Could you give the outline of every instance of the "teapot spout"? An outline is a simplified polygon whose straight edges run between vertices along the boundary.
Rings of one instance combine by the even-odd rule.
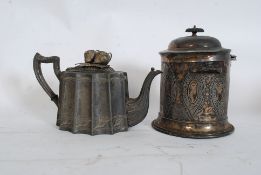
[[[157,74],[163,73],[159,70],[156,70],[156,72],[154,68],[151,68],[151,70],[145,79],[141,90],[139,96],[136,98],[129,98],[127,102],[127,109],[128,121],[128,125],[129,127],[134,126],[143,121],[146,116],[148,112],[149,104],[149,96],[150,88],[152,81]]]

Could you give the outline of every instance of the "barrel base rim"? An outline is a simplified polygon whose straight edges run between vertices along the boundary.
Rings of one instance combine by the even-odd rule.
[[[156,130],[163,133],[174,136],[186,138],[200,139],[204,139],[215,138],[226,136],[232,134],[234,131],[234,126],[227,121],[222,121],[222,124],[220,125],[227,125],[221,130],[216,130],[218,131],[211,130],[208,132],[201,132],[193,131],[193,132],[186,130],[181,126],[182,124],[176,121],[175,121],[168,120],[166,125],[166,121],[163,121],[161,117],[160,117],[152,121],[152,127]],[[207,126],[212,126],[212,123],[206,123],[206,125],[200,123],[202,125],[202,129],[203,128]],[[180,128],[180,130],[179,128],[171,126],[174,122],[177,127],[177,124]],[[195,123],[196,126],[198,123]]]

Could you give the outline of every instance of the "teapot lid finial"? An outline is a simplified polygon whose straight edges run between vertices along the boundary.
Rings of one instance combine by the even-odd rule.
[[[112,57],[112,54],[108,52],[108,53],[104,51],[94,50],[89,50],[84,53],[85,63],[94,64],[107,65],[110,61]]]
[[[97,50],[89,50],[84,53],[84,58],[85,62],[76,64],[77,66],[73,68],[69,68],[66,70],[70,71],[85,72],[94,72],[92,73],[99,72],[108,72],[115,71],[108,64],[110,61],[112,57],[112,54],[108,52]]]

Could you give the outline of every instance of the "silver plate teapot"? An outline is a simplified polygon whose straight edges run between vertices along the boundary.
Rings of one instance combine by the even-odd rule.
[[[149,94],[151,83],[155,76],[162,72],[151,67],[151,70],[145,79],[139,95],[137,98],[129,98],[127,72],[116,71],[108,65],[112,55],[103,51],[98,51],[90,50],[84,53],[85,59],[85,63],[81,63],[74,67],[68,68],[64,71],[60,71],[60,58],[56,56],[47,57],[41,56],[38,52],[34,57],[33,66],[36,77],[42,87],[51,99],[58,107],[57,124],[61,130],[65,130],[74,133],[83,133],[92,135],[103,134],[113,134],[118,132],[127,131],[129,127],[133,126],[141,122],[147,114],[149,105]],[[42,63],[53,63],[54,73],[60,82],[59,89],[59,96],[53,92],[45,80],[42,73],[41,66]]]

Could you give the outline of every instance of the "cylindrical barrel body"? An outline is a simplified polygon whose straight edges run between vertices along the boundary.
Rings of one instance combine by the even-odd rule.
[[[228,134],[234,130],[233,126],[227,122],[227,114],[229,90],[230,57],[229,52],[224,53],[215,53],[163,54],[162,59],[161,91],[160,98],[160,111],[158,119],[153,122],[153,127],[165,133],[186,137],[201,138],[216,137]],[[206,60],[213,57],[213,61],[208,61]]]

